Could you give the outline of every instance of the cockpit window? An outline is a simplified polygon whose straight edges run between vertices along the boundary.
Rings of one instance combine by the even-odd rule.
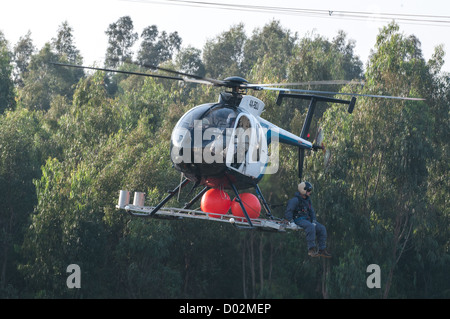
[[[200,121],[204,114],[210,109],[213,104],[204,104],[196,107],[187,112],[179,121],[176,126],[180,128],[192,129],[194,126],[194,121],[198,120]]]
[[[202,129],[206,129],[211,127],[215,128],[219,128],[221,130],[234,127],[235,122],[237,115],[236,111],[234,109],[226,107],[216,107],[212,104],[205,104],[196,107],[184,115],[179,121],[176,127],[183,128],[191,129],[194,127],[195,121],[201,121],[202,125]]]
[[[233,109],[225,107],[219,108],[214,108],[205,115],[202,120],[204,125],[205,122],[209,126],[203,126],[203,128],[213,127],[222,130],[233,127],[236,119],[237,114]]]

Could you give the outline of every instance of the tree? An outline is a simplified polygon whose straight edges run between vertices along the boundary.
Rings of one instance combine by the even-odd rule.
[[[205,67],[201,59],[201,50],[190,46],[186,48],[181,50],[177,55],[176,60],[176,64],[179,70],[186,73],[195,75],[200,76],[205,76]]]
[[[445,53],[442,46],[438,44],[432,57],[427,63],[431,82],[423,87],[432,120],[429,139],[433,152],[433,157],[427,162],[427,188],[423,193],[426,198],[426,208],[417,215],[421,217],[414,231],[412,239],[414,246],[413,250],[407,255],[408,259],[404,261],[402,266],[409,271],[413,269],[418,276],[412,277],[408,283],[403,289],[420,292],[422,297],[434,296],[448,298],[450,290],[445,269],[449,269],[450,261],[450,256],[448,252],[450,233],[449,225],[450,215],[450,210],[448,206],[448,195],[450,191],[450,184],[447,177],[450,166],[448,159],[450,155],[450,144],[448,136],[450,124],[450,115],[448,106],[450,102],[450,73],[441,71]]]
[[[255,29],[252,35],[245,43],[243,51],[244,51],[244,56],[242,64],[242,68],[246,74],[253,68],[260,69],[260,64],[269,63],[265,67],[266,69],[277,70],[279,81],[287,78],[286,69],[293,54],[293,50],[297,39],[297,34],[291,35],[291,30],[283,29],[279,21],[272,20],[272,22],[267,24],[261,29]],[[264,79],[257,79],[258,81],[262,81]]]
[[[339,30],[337,36],[333,38],[332,43],[332,50],[336,52],[338,56],[335,64],[339,66],[342,70],[342,75],[340,76],[344,79],[360,79],[363,75],[363,66],[362,62],[359,57],[355,55],[354,50],[356,44],[354,40],[347,40],[347,35],[343,30]]]
[[[177,32],[174,32],[169,34],[165,31],[159,33],[158,29],[155,24],[144,29],[141,35],[142,40],[138,54],[137,60],[140,65],[152,65],[157,66],[161,63],[172,59],[174,53],[180,49],[182,40],[179,36]]]
[[[28,70],[28,68],[31,58],[34,53],[36,49],[31,38],[31,32],[29,31],[24,37],[20,37],[19,40],[14,47],[13,53],[15,65],[14,80],[15,84],[20,87],[24,87],[23,77],[24,79],[25,74]]]
[[[23,264],[22,268],[29,287],[33,290],[37,297],[55,298],[84,296],[88,298],[102,295],[104,289],[108,289],[107,281],[100,279],[111,274],[101,266],[106,262],[107,254],[106,246],[107,233],[102,219],[103,215],[95,199],[95,191],[91,188],[95,175],[95,171],[90,165],[70,160],[60,162],[55,159],[48,159],[42,170],[42,178],[35,180],[36,192],[38,199],[35,213],[23,244],[23,251],[27,256],[27,263]],[[65,286],[66,269],[69,264],[76,264],[81,266],[83,290],[69,289]]]
[[[63,96],[71,100],[75,87],[75,85],[84,74],[83,70],[77,69],[65,68],[52,65],[51,62],[68,62],[64,56],[58,56],[52,49],[50,43],[46,43],[42,49],[36,54],[32,56],[28,68],[28,72],[24,75],[23,80],[24,86],[18,91],[19,100],[26,108],[40,110],[49,110],[52,99],[57,96]]]
[[[73,40],[72,29],[66,21],[58,28],[57,37],[52,40],[52,43],[46,43],[42,49],[36,54],[30,56],[34,48],[29,35],[20,41],[16,47],[17,66],[21,72],[20,75],[20,87],[18,92],[19,100],[26,107],[30,109],[45,110],[49,110],[53,97],[62,96],[71,101],[75,89],[75,85],[84,74],[83,69],[66,68],[53,65],[52,62],[71,63],[79,64],[83,62],[79,51],[75,46]]]
[[[295,50],[293,59],[289,61],[288,71],[289,75],[289,80],[295,82],[329,80],[351,80],[361,76],[362,72],[362,63],[358,57],[353,54],[354,43],[353,41],[346,42],[346,35],[341,30],[332,42],[322,36],[315,34],[308,35],[301,39]],[[315,89],[320,89],[316,86]]]
[[[52,135],[49,139],[55,148],[61,147],[62,151],[58,158],[49,158],[42,166],[42,176],[35,179],[34,184],[36,188],[37,202],[30,226],[21,245],[24,259],[20,267],[28,287],[26,291],[31,293],[36,297],[60,297],[102,296],[105,289],[111,288],[105,278],[112,275],[103,267],[108,261],[110,251],[105,246],[109,234],[103,220],[102,199],[98,194],[100,188],[95,185],[99,166],[104,165],[103,156],[98,165],[93,165],[94,150],[98,151],[102,142],[106,140],[109,133],[118,129],[110,119],[118,116],[110,109],[111,103],[106,97],[102,74],[98,72],[95,76],[81,81],[74,94],[74,99],[69,108],[61,97],[52,101],[52,107],[45,116],[47,122],[51,116],[53,124],[49,127]],[[71,264],[78,264],[82,269],[82,287],[87,291],[70,290],[63,284],[67,276],[66,267]],[[58,114],[62,106],[64,114]],[[115,284],[114,280],[110,282],[111,286]]]
[[[119,65],[127,61],[131,61],[133,54],[134,53],[130,50],[138,38],[138,33],[134,32],[134,28],[132,20],[129,16],[124,16],[119,18],[117,22],[110,24],[108,28],[105,32],[108,37],[108,45],[105,60],[105,66],[115,68]]]
[[[3,33],[0,30],[0,115],[7,109],[13,109],[15,106],[15,102],[14,95],[15,97],[14,89],[14,85],[12,79],[12,75],[11,54],[8,48],[8,43],[4,37]]]
[[[243,75],[243,71],[241,70],[241,66],[243,59],[243,51],[245,42],[247,38],[244,30],[244,26],[242,23],[231,27],[228,31],[224,32],[212,40],[207,41],[204,47],[203,54],[203,59],[207,74],[211,77],[220,79],[228,76],[237,75]]]
[[[13,111],[8,111],[0,116],[0,200],[4,203],[0,213],[0,295],[4,298],[14,297],[21,289],[23,282],[17,268],[18,263],[21,257],[17,247],[22,242],[25,230],[28,224],[28,220],[36,203],[35,197],[29,194],[35,194],[33,179],[40,177],[41,157],[41,141],[44,135],[39,116],[25,109],[20,109]]]
[[[75,64],[82,64],[82,58],[79,51],[76,47],[74,43],[73,34],[73,29],[69,25],[67,21],[64,21],[59,27],[57,33],[57,37],[52,39],[52,44],[58,56],[62,57],[64,56],[68,63]]]

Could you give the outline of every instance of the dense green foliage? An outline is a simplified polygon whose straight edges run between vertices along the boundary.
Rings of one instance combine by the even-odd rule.
[[[381,29],[365,69],[353,50],[355,44],[341,31],[332,41],[313,33],[302,38],[273,21],[247,36],[242,25],[236,25],[206,43],[202,51],[191,47],[181,49],[181,38],[175,33],[159,32],[156,26],[149,26],[141,34],[143,41],[136,55],[131,49],[138,36],[129,17],[123,17],[108,27],[109,44],[106,65],[136,71],[136,64],[126,64],[136,56],[139,61],[211,77],[242,76],[253,82],[292,82],[335,79],[365,79],[365,87],[347,86],[341,90],[363,93],[424,97],[426,102],[358,98],[355,113],[350,116],[342,105],[319,104],[311,131],[321,124],[326,134],[325,142],[332,151],[332,159],[325,168],[321,152],[308,154],[303,176],[315,185],[313,199],[320,222],[327,226],[332,259],[312,259],[307,256],[304,234],[300,232],[282,234],[237,231],[230,226],[198,221],[170,221],[132,218],[115,209],[119,189],[146,191],[148,204],[155,204],[181,179],[169,161],[170,131],[182,114],[195,105],[217,100],[218,89],[140,77],[97,73],[85,75],[81,70],[55,67],[49,61],[82,63],[81,53],[74,47],[71,27],[65,21],[51,41],[36,52],[29,33],[12,49],[0,32],[0,268],[0,298],[450,298],[449,145],[450,76],[440,71],[444,55],[442,47],[437,47],[431,60],[424,61],[417,37],[404,35],[394,22]],[[286,202],[295,193],[297,182],[297,150],[283,145],[280,150],[280,168],[277,174],[264,177],[259,185],[278,217],[283,217]],[[256,95],[267,103],[264,118],[292,132],[299,133],[306,113],[306,104],[287,100],[281,107],[275,104],[276,94],[269,92],[260,92]],[[82,272],[81,289],[68,289],[66,267],[78,263]],[[368,289],[366,267],[377,263],[381,269],[381,288]]]

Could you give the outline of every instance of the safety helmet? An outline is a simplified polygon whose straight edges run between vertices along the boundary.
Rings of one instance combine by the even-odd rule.
[[[312,184],[306,181],[303,182],[302,182],[298,185],[298,189],[301,195],[306,195],[307,190],[308,191],[312,191],[313,187]]]

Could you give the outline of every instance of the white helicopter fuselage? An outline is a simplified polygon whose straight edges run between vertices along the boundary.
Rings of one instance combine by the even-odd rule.
[[[227,183],[223,175],[227,174],[247,185],[257,182],[266,174],[275,174],[279,168],[278,153],[279,142],[307,149],[312,149],[312,143],[273,124],[260,116],[264,109],[264,103],[259,99],[249,95],[242,95],[238,97],[221,95],[217,103],[210,103],[197,106],[188,111],[179,121],[173,130],[172,137],[171,158],[175,167],[190,179],[203,184],[215,186],[221,183]]]

